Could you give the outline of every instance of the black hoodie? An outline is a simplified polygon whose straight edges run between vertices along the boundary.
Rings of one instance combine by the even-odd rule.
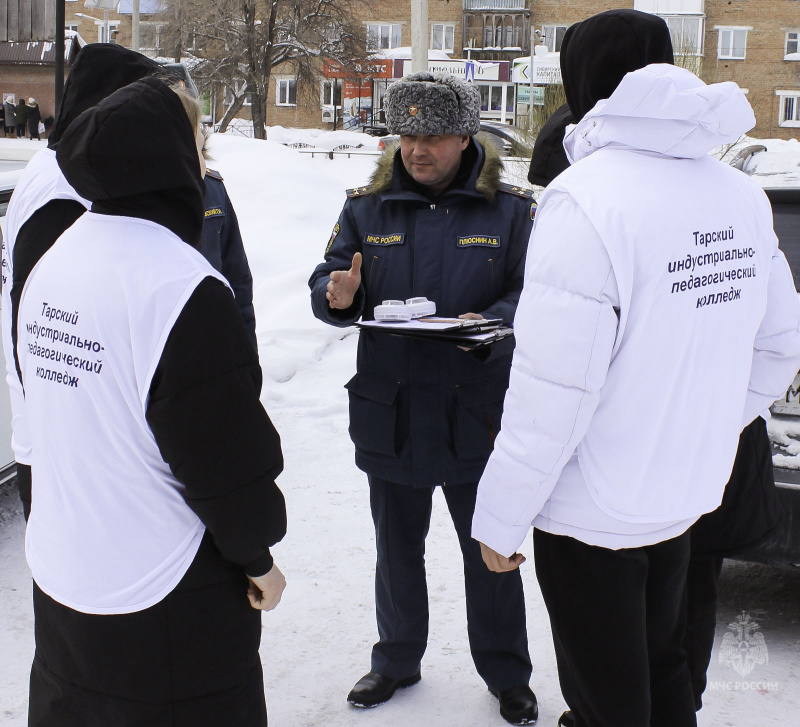
[[[54,149],[72,121],[85,110],[97,104],[103,99],[115,91],[131,83],[147,76],[164,74],[163,68],[150,58],[116,44],[102,44],[98,43],[85,45],[79,53],[66,80],[61,103],[52,129],[48,139],[48,147]]]
[[[653,14],[627,9],[618,9],[600,13],[569,27],[565,33],[560,53],[560,62],[563,84],[569,107],[575,120],[580,120],[597,102],[610,96],[627,73],[654,63],[673,63],[673,50],[668,26],[663,19]]]
[[[204,187],[195,139],[196,130],[192,129],[180,99],[164,82],[155,78],[145,78],[118,90],[78,116],[63,135],[56,149],[57,161],[66,179],[81,196],[92,202],[92,212],[144,218],[167,227],[187,243],[196,246],[202,229]]]
[[[660,18],[651,14],[625,9],[602,12],[568,28],[562,43],[560,61],[563,82],[568,103],[556,110],[543,125],[535,141],[528,178],[532,184],[545,186],[570,165],[562,144],[566,127],[577,122],[601,99],[608,98],[627,73],[653,63],[674,63],[670,34],[666,23]]]

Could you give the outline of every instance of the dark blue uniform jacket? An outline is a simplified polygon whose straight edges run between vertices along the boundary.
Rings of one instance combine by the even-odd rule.
[[[210,264],[228,280],[234,292],[236,302],[241,314],[253,345],[257,348],[253,299],[253,281],[239,228],[238,220],[220,175],[212,170],[208,170],[205,179],[205,203],[204,221],[200,245],[200,251]]]
[[[436,303],[438,315],[453,316],[471,312],[512,323],[522,286],[526,249],[532,225],[533,205],[530,192],[499,183],[501,164],[498,158],[486,158],[483,149],[473,141],[472,155],[476,160],[464,181],[433,202],[404,182],[405,175],[399,151],[385,154],[368,187],[350,191],[325,254],[325,261],[317,267],[310,279],[312,307],[317,318],[336,326],[349,326],[360,318],[372,319],[375,306],[386,300],[424,296]],[[416,340],[361,330],[355,376],[346,384],[350,400],[350,433],[356,448],[356,465],[369,474],[395,483],[426,487],[478,481],[499,428],[504,394],[507,389],[513,344],[507,341],[493,346],[488,356],[466,352],[451,344]],[[343,311],[331,309],[325,296],[330,271],[350,269],[354,252],[363,253],[362,285],[351,308]]]

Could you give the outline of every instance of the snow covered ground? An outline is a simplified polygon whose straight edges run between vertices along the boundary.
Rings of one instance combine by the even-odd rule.
[[[345,694],[368,668],[370,648],[376,637],[372,590],[374,546],[365,475],[354,467],[344,384],[355,371],[356,330],[327,327],[311,316],[307,278],[320,259],[345,198],[345,189],[366,182],[376,157],[312,155],[281,145],[279,141],[304,141],[328,149],[348,138],[320,138],[321,134],[274,129],[265,143],[231,135],[213,137],[211,166],[222,173],[238,214],[254,278],[259,347],[264,376],[262,400],[282,436],[286,466],[279,483],[287,498],[289,527],[285,540],[273,552],[289,583],[278,609],[263,616],[262,650],[270,723],[273,727],[322,726],[330,727],[503,726],[505,722],[472,666],[467,644],[460,553],[440,492],[436,496],[427,554],[432,628],[421,682],[375,710],[354,710],[345,703]],[[800,577],[797,573],[731,563],[725,572],[710,690],[699,719],[701,727],[793,725],[800,713]],[[0,487],[0,725],[20,727],[26,723],[27,675],[33,651],[30,579],[23,552],[23,522],[15,493]],[[560,694],[548,620],[532,567],[532,547],[529,539],[522,551],[530,561],[524,565],[530,649],[535,671],[531,684],[540,701],[540,725],[553,726],[565,706]],[[744,677],[718,661],[718,648],[729,625],[743,611],[760,622],[769,658]],[[518,162],[509,181],[523,182],[527,163]],[[794,153],[798,143],[778,142]]]

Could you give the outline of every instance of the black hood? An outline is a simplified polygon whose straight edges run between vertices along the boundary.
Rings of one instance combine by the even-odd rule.
[[[560,53],[560,63],[564,88],[569,107],[576,121],[581,119],[597,102],[610,96],[627,73],[654,63],[673,63],[673,50],[668,26],[663,19],[653,14],[627,9],[618,9],[600,13],[569,27],[565,33]]]
[[[57,161],[66,179],[82,197],[92,201],[92,212],[149,219],[170,229],[185,241],[195,246],[202,230],[204,189],[195,138],[196,134],[178,96],[162,80],[146,78],[120,89],[85,111],[68,127],[56,149]]]
[[[85,110],[97,104],[104,98],[115,91],[146,76],[163,74],[163,68],[150,58],[116,44],[93,43],[85,46],[80,51],[65,82],[61,104],[48,139],[48,148],[55,148],[71,122]]]
[[[551,115],[544,124],[537,135],[533,150],[528,176],[528,181],[533,184],[546,187],[556,176],[569,167],[569,162],[563,144],[566,126],[575,122],[568,104],[564,104]]]

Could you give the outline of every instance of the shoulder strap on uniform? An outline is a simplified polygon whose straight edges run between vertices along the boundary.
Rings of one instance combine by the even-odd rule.
[[[346,194],[348,198],[352,198],[364,196],[370,194],[370,188],[366,186],[362,186],[346,190]]]
[[[212,178],[219,180],[219,181],[223,181],[223,178],[219,172],[215,170],[208,168],[206,170],[206,175]]]
[[[534,195],[533,191],[529,189],[504,183],[499,183],[497,187],[498,191],[503,192],[527,199],[533,199]]]

